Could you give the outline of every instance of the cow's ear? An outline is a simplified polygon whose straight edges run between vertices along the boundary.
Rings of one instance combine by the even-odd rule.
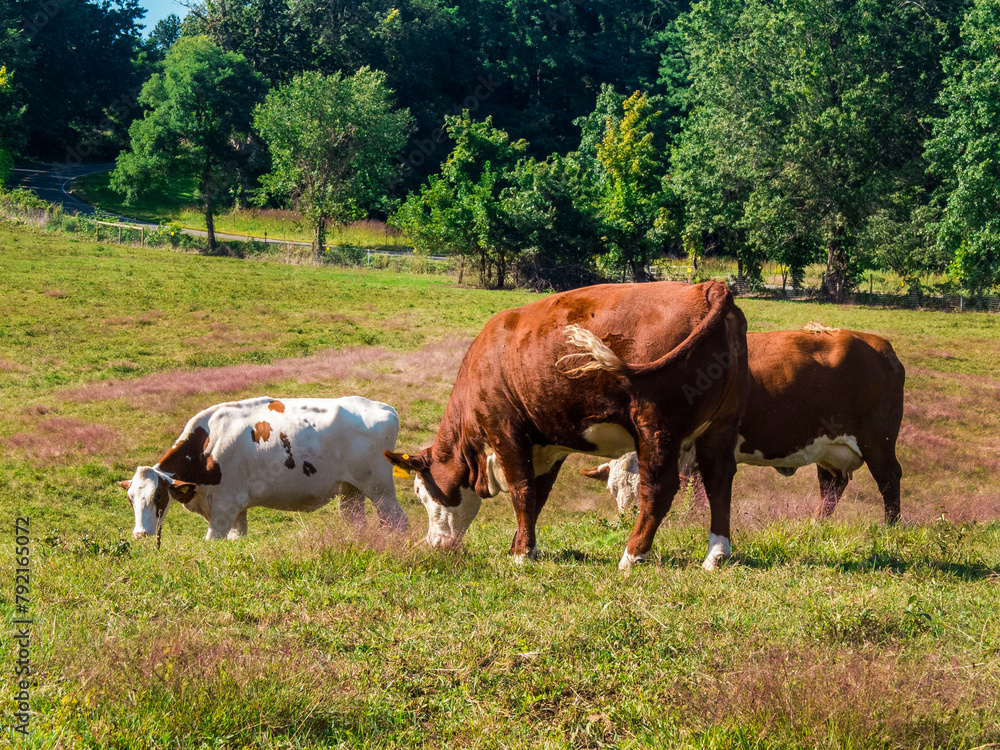
[[[585,476],[602,482],[607,482],[610,472],[610,463],[606,463],[599,466],[588,469],[581,469],[580,473]]]
[[[131,480],[125,480],[117,482],[117,485],[128,491],[131,485]]]
[[[188,503],[192,498],[197,484],[178,480],[171,480],[168,490],[172,498],[182,503]]]
[[[394,467],[393,472],[394,476],[407,477],[414,472],[420,472],[430,467],[430,460],[426,451],[413,455],[403,453],[401,454],[386,450],[383,455]]]

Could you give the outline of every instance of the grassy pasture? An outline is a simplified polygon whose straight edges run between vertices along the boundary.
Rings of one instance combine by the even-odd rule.
[[[656,538],[656,561],[623,578],[615,568],[631,523],[618,518],[604,490],[577,475],[587,460],[571,458],[541,519],[542,560],[517,569],[506,554],[515,523],[506,498],[487,500],[460,553],[431,552],[420,542],[427,520],[407,481],[397,485],[413,529],[403,540],[350,532],[332,505],[310,515],[252,511],[248,540],[208,545],[202,518],[173,507],[166,520],[162,550],[131,541],[131,511],[115,481],[158,459],[193,413],[211,403],[256,395],[361,395],[393,403],[402,418],[402,450],[431,440],[465,348],[491,314],[535,296],[460,289],[447,278],[280,265],[97,244],[0,225],[0,448],[0,496],[7,536],[0,561],[6,633],[13,629],[14,516],[31,516],[33,721],[27,742],[5,732],[0,741],[26,747],[203,747],[244,748],[389,747],[982,748],[1000,742],[1000,377],[1000,319],[987,316],[889,311],[761,301],[740,302],[754,330],[792,329],[811,320],[885,334],[907,368],[907,408],[900,442],[904,524],[888,530],[881,526],[882,502],[866,469],[858,471],[832,521],[819,524],[809,518],[819,498],[813,471],[785,478],[770,470],[741,467],[735,486],[733,561],[715,575],[700,571],[707,535],[707,510],[680,496]],[[0,649],[2,726],[13,713],[13,652]]]

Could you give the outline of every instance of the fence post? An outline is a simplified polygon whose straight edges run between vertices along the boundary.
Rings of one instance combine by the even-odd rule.
[[[144,247],[144,226],[140,226],[140,247]]]
[[[964,312],[964,300],[963,296],[959,293],[959,312]]]
[[[120,223],[118,226],[118,241],[120,245],[122,241],[122,226]]]

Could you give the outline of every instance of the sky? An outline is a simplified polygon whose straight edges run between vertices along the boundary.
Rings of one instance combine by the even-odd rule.
[[[147,12],[145,17],[142,22],[145,29],[144,34],[148,35],[158,21],[173,13],[182,18],[186,15],[187,9],[175,0],[146,0],[139,5],[146,8]]]

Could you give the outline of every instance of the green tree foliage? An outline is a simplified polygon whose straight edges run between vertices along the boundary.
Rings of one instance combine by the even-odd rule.
[[[249,140],[251,111],[259,96],[262,82],[241,55],[224,51],[205,36],[180,38],[165,57],[163,72],[153,75],[141,90],[140,102],[149,109],[141,120],[136,120],[129,129],[131,147],[118,157],[111,185],[129,200],[180,175],[190,175],[197,178],[206,219],[210,250],[216,249],[213,219],[219,197],[236,178],[242,150]]]
[[[572,119],[592,110],[602,83],[610,83],[625,91],[655,87],[668,30],[689,0],[562,0],[359,0],[350,4],[337,0],[209,0],[195,9],[199,17],[190,29],[210,35],[221,47],[244,54],[256,70],[278,85],[305,71],[352,73],[364,67],[386,71],[388,86],[397,93],[397,103],[415,116],[417,128],[404,160],[408,165],[408,185],[415,185],[437,169],[451,148],[441,137],[445,117],[469,108],[476,120],[491,116],[495,126],[528,139],[535,157],[575,149],[577,134]]]
[[[16,2],[23,39],[28,48],[21,63],[12,65],[17,72],[14,95],[17,103],[25,108],[20,122],[25,152],[72,163],[89,156],[112,153],[121,142],[131,119],[138,114],[134,97],[143,82],[134,61],[141,44],[139,22],[145,12],[135,0],[119,0],[97,3],[84,0],[53,0],[45,2]]]
[[[603,139],[596,149],[596,158],[602,169],[603,181],[599,207],[611,261],[629,268],[634,280],[645,279],[644,267],[666,244],[674,228],[669,207],[669,196],[663,186],[666,165],[663,150],[654,143],[654,127],[661,113],[653,108],[647,96],[637,91],[622,103],[622,115],[620,119],[608,116]]]
[[[518,228],[517,235],[525,245],[519,257],[518,276],[522,285],[538,289],[564,289],[593,283],[600,279],[594,260],[604,252],[598,208],[600,192],[592,171],[592,163],[575,152],[565,156],[554,154],[542,162],[530,157],[517,163],[512,179],[514,185],[504,197]]]
[[[947,40],[955,3],[883,3],[876,0],[704,0],[681,23],[693,84],[691,95],[697,105],[687,123],[676,154],[675,175],[679,194],[691,209],[686,219],[688,228],[741,236],[754,267],[766,256],[800,269],[822,252],[827,260],[826,290],[838,299],[863,267],[865,254],[859,250],[858,239],[878,212],[896,204],[924,181],[922,117],[932,111],[939,80],[938,60]],[[735,199],[739,207],[721,205]]]
[[[949,270],[964,287],[978,293],[1000,285],[1000,55],[1000,2],[996,0],[976,0],[966,17],[961,29],[963,44],[944,64],[947,78],[939,100],[946,114],[934,122],[934,135],[928,144],[927,154],[931,164],[931,171],[942,179],[940,194],[944,203],[943,214],[938,230],[938,243],[954,259]]]
[[[20,113],[11,111],[7,102],[12,86],[11,81],[12,73],[8,71],[6,65],[0,65],[0,129],[0,168],[0,189],[5,186],[14,166],[10,148],[5,142],[8,131],[12,124],[16,122]]]
[[[481,122],[473,121],[467,111],[460,116],[447,117],[446,128],[455,145],[442,167],[441,174],[430,178],[417,195],[412,194],[393,218],[394,225],[406,231],[420,251],[453,251],[472,261],[478,269],[480,283],[487,288],[501,289],[506,286],[512,265],[527,243],[522,224],[512,199],[517,189],[515,178],[517,162],[524,157],[528,144],[522,140],[512,142],[505,131],[495,128],[489,118]]]
[[[398,170],[394,157],[405,144],[413,120],[408,111],[393,109],[393,93],[386,87],[384,73],[363,68],[353,76],[306,73],[295,78],[287,85],[271,91],[254,115],[254,126],[269,145],[273,170],[262,179],[265,192],[288,197],[313,226],[313,254],[317,259],[322,255],[327,220],[342,223],[365,216],[372,209],[385,209],[386,192],[393,176]]]

